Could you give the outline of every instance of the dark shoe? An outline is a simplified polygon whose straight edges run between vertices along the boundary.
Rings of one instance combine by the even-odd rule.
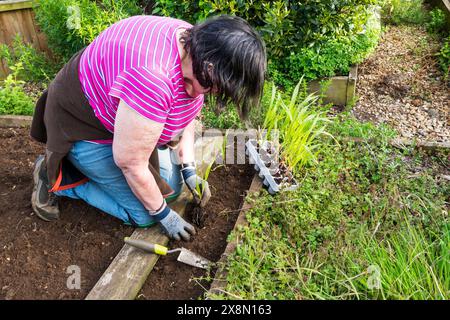
[[[59,214],[60,214],[56,195],[48,191],[49,187],[48,179],[46,169],[45,157],[42,155],[36,159],[33,175],[34,184],[31,201],[33,210],[37,216],[46,221],[50,221],[59,219]]]

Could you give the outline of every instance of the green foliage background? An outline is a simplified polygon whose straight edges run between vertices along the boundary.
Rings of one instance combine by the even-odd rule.
[[[36,19],[43,31],[47,35],[49,46],[53,52],[58,55],[66,62],[72,55],[94,40],[101,32],[115,22],[133,15],[142,14],[142,9],[138,6],[138,1],[128,0],[101,0],[97,1],[85,0],[38,0],[35,9]]]
[[[229,1],[219,0],[198,0],[194,1],[184,0],[174,2],[170,0],[156,0],[153,13],[166,16],[173,16],[194,23],[213,15],[222,14],[236,15],[244,18],[260,32],[266,44],[269,55],[269,70],[271,78],[278,84],[289,88],[296,84],[303,74],[307,80],[333,75],[337,72],[348,72],[349,66],[362,60],[377,44],[379,33],[374,24],[367,27],[368,18],[373,15],[373,6],[382,2],[378,0],[318,0],[294,1],[282,0],[272,1],[254,0],[250,1],[234,0]]]

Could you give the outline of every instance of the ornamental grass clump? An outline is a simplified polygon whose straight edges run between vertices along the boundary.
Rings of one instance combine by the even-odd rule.
[[[274,85],[272,88],[272,96],[267,111],[264,122],[264,128],[267,129],[267,137],[277,134],[281,145],[280,149],[281,161],[285,163],[292,172],[295,173],[305,166],[316,161],[318,152],[320,151],[320,143],[316,138],[321,135],[330,135],[325,131],[328,120],[325,115],[321,112],[314,111],[314,107],[319,104],[319,97],[313,94],[306,95],[305,83],[302,78],[296,86],[289,100],[285,101]]]

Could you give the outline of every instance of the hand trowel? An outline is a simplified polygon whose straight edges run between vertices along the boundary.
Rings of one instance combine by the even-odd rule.
[[[206,269],[212,264],[212,262],[198,255],[187,249],[183,248],[178,248],[170,250],[166,247],[161,245],[148,242],[143,240],[133,239],[126,237],[124,239],[125,243],[150,253],[154,253],[160,255],[165,255],[180,252],[180,253],[177,259],[180,262],[196,267]]]

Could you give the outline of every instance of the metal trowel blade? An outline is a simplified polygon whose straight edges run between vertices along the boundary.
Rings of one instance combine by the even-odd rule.
[[[181,251],[177,259],[179,261],[192,266],[200,268],[207,269],[212,263],[208,260],[194,253],[187,249],[181,247]]]

